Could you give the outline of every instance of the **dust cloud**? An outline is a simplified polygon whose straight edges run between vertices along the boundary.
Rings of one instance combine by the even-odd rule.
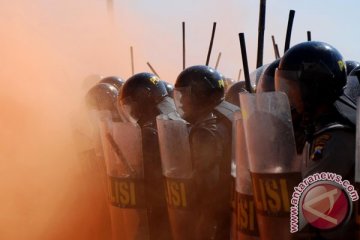
[[[105,1],[59,1],[37,0],[32,1],[20,0],[18,1],[0,1],[0,30],[1,39],[0,48],[0,108],[2,112],[0,119],[0,200],[0,239],[8,240],[35,239],[104,239],[109,230],[105,207],[93,198],[96,194],[91,188],[86,189],[83,166],[78,161],[74,147],[70,125],[70,119],[76,112],[84,95],[82,84],[84,78],[89,74],[120,75],[125,63],[122,63],[121,52],[122,41],[108,16]]]

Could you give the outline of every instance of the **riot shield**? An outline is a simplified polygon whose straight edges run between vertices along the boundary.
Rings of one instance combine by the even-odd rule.
[[[236,167],[234,155],[233,154],[231,165],[231,187],[230,198],[231,216],[231,224],[230,235],[231,239],[237,239],[236,220]]]
[[[242,116],[241,112],[237,112],[234,117],[234,143],[236,166],[236,226],[237,238],[235,239],[242,240],[252,240],[259,239],[259,235],[258,231],[256,214],[250,174],[249,167],[246,145]]]
[[[360,109],[357,109],[357,115],[356,134],[356,143],[355,162],[355,181],[356,189],[358,192],[359,194],[360,188]],[[360,202],[359,200],[355,202],[356,209],[355,207],[356,215],[356,223],[358,228],[356,229],[360,229]],[[360,102],[360,98],[358,98],[357,101],[358,106],[360,106],[359,104]],[[357,231],[358,237],[360,237],[360,232],[359,230]]]
[[[194,190],[191,183],[193,176],[193,169],[190,151],[188,125],[182,120],[172,120],[166,115],[161,115],[157,117],[157,122],[160,150],[163,174],[165,178],[165,190],[172,235],[174,240],[193,239],[194,228],[197,222],[197,218],[194,206]]]
[[[231,167],[231,188],[230,197],[231,217],[231,229],[230,236],[233,240],[237,239],[236,218],[236,165],[235,152],[235,148],[236,144],[235,141],[236,137],[233,133],[232,138]],[[236,111],[233,115],[232,124],[232,131],[234,132],[236,129],[235,117],[237,113]]]
[[[97,148],[101,149],[101,157],[98,157],[96,162],[95,163],[95,167],[98,177],[97,182],[101,183],[101,187],[104,194],[105,199],[107,199],[107,181],[106,164],[106,160],[112,157],[108,155],[111,153],[111,149],[109,149],[108,142],[106,139],[106,134],[112,132],[113,124],[112,115],[110,111],[105,110],[101,111],[98,111],[97,116],[97,130],[99,135],[100,141]]]
[[[103,135],[104,143],[104,147],[106,154],[106,167],[108,183],[108,194],[110,206],[110,210],[112,225],[112,231],[113,239],[138,240],[149,239],[149,229],[146,205],[144,185],[144,174],[142,148],[141,130],[140,127],[131,123],[118,122],[114,122],[112,129],[108,128]]]
[[[284,93],[278,92],[269,92],[258,94],[240,94],[240,99],[242,110],[243,122],[253,189],[259,230],[261,239],[290,239],[293,237],[290,232],[290,201],[294,186],[298,184],[301,180],[301,159],[296,157],[296,148],[291,119],[290,108],[287,97]]]

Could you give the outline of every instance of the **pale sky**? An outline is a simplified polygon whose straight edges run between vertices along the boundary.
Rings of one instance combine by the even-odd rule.
[[[235,77],[239,67],[242,67],[238,35],[239,31],[245,33],[250,70],[254,70],[256,61],[258,29],[259,1],[251,0],[201,0],[193,1],[189,0],[179,1],[152,0],[120,1],[114,0],[115,23],[119,25],[119,31],[126,33],[125,39],[136,48],[137,52],[141,51],[144,57],[155,65],[159,72],[172,79],[175,72],[181,70],[181,22],[186,21],[187,47],[187,61],[188,65],[205,63],[213,22],[217,21],[217,29],[210,63],[214,66],[218,53],[222,51],[222,57],[218,69],[230,77]],[[291,45],[307,40],[306,32],[311,31],[313,40],[325,41],[335,46],[343,55],[345,59],[360,59],[359,53],[360,47],[356,44],[360,37],[360,32],[356,30],[355,24],[360,18],[357,13],[360,1],[316,0],[304,0],[300,1],[282,0],[267,0],[267,6],[264,56],[264,63],[268,63],[274,59],[271,36],[274,35],[282,54],[283,53],[289,10],[296,10]],[[131,26],[131,22],[136,22],[141,28],[134,30]]]

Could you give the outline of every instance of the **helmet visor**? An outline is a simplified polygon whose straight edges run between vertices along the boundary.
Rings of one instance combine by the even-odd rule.
[[[302,97],[301,90],[298,79],[299,79],[299,72],[297,71],[288,71],[284,70],[276,69],[275,74],[275,90],[283,92],[287,94],[289,101],[291,107],[296,109],[297,113],[302,113],[304,110],[303,102]]]
[[[192,111],[191,98],[191,88],[189,87],[181,87],[179,88],[175,88],[174,91],[174,100],[176,108],[181,117],[185,119],[190,113],[190,116]]]
[[[128,121],[134,124],[135,124],[139,121],[140,117],[138,113],[138,103],[135,101],[130,97],[125,97],[127,98],[121,99],[121,106],[122,112]]]

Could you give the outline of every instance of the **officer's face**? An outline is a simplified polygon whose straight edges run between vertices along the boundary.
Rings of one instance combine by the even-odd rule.
[[[174,99],[177,110],[181,117],[187,120],[192,115],[192,111],[193,107],[191,101],[191,95],[189,91],[189,88],[175,88],[174,91]]]
[[[276,70],[275,79],[275,90],[283,92],[287,94],[292,111],[296,111],[300,115],[304,113],[304,106],[303,101],[301,95],[301,91],[300,87],[298,83],[293,75],[297,73],[293,72],[280,70]]]

